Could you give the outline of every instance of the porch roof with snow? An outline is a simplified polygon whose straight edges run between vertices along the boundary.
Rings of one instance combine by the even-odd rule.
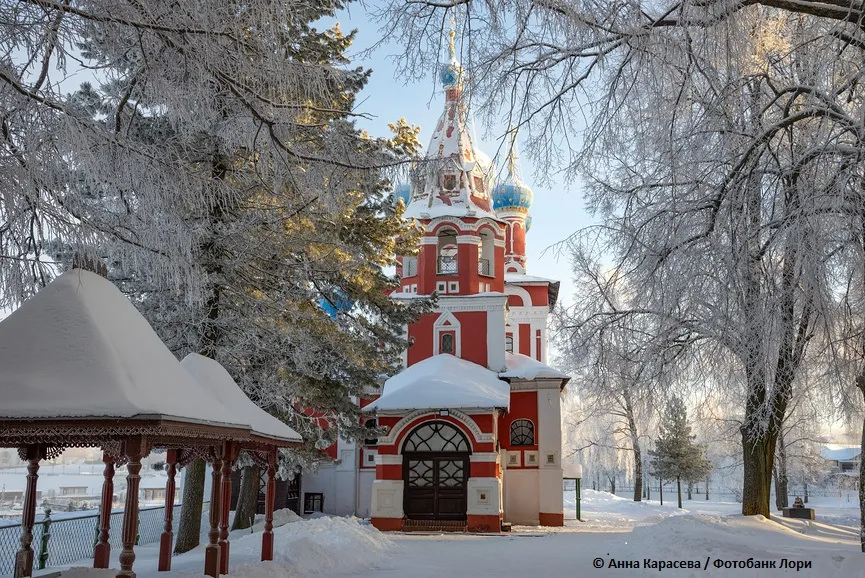
[[[363,411],[389,412],[422,409],[482,409],[509,408],[510,388],[508,383],[500,379],[496,373],[482,366],[449,354],[439,354],[414,364],[386,381],[379,399],[364,407]]]
[[[561,387],[564,387],[570,379],[570,376],[558,370],[528,356],[516,353],[506,352],[505,357],[506,370],[499,373],[499,377],[509,379],[533,380],[540,379],[556,379],[561,380]]]
[[[231,408],[238,418],[251,425],[252,434],[270,439],[279,439],[284,441],[300,443],[302,439],[296,431],[252,402],[241,389],[228,372],[218,361],[198,354],[193,353],[188,355],[182,360],[181,364],[186,371],[190,373],[197,382],[214,395],[217,400],[227,407]]]

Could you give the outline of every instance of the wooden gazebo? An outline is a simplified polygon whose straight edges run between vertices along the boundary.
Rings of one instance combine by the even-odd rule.
[[[213,466],[209,543],[205,555],[205,574],[215,577],[229,572],[228,509],[232,464],[242,450],[268,470],[268,499],[265,530],[262,540],[262,560],[273,559],[273,494],[278,448],[300,444],[300,435],[253,404],[228,376],[215,380],[217,362],[197,356],[187,366],[195,377],[178,362],[131,303],[110,282],[91,272],[75,269],[59,277],[0,323],[0,447],[16,447],[28,468],[20,547],[15,560],[14,578],[32,575],[34,553],[32,547],[39,461],[56,457],[67,447],[101,447],[105,464],[99,535],[93,567],[108,568],[110,556],[109,529],[115,465],[127,465],[127,483],[118,576],[133,576],[134,548],[138,522],[138,492],[142,459],[154,448],[168,449],[165,525],[160,546],[159,570],[170,570],[173,536],[171,531],[176,469],[199,456]]]

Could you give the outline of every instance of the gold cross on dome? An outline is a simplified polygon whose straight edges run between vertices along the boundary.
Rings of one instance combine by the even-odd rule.
[[[456,19],[454,14],[452,12],[450,20],[449,43],[449,48],[451,60],[455,60],[456,58],[455,44],[456,28]]]

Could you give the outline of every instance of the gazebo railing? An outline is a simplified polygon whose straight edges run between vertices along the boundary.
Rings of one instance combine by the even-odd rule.
[[[34,568],[43,569],[47,567],[65,566],[78,561],[94,558],[94,549],[98,536],[99,513],[51,519],[49,509],[43,519],[35,523],[33,532]],[[7,524],[0,523],[0,577],[10,576],[13,572],[14,558],[20,546],[21,523]],[[164,523],[164,506],[140,508],[137,544],[159,543]],[[112,511],[109,538],[113,550],[121,548],[121,538],[123,510]],[[176,533],[180,515],[181,504],[174,505],[173,519],[173,529]]]

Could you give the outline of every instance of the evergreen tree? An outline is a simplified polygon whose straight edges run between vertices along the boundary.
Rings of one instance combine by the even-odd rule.
[[[392,125],[393,138],[372,138],[354,126],[354,97],[367,81],[369,71],[348,68],[344,53],[354,37],[335,27],[320,32],[311,24],[341,5],[325,2],[296,10],[278,38],[260,49],[281,54],[289,68],[302,69],[312,83],[303,90],[286,90],[282,79],[258,86],[257,98],[269,101],[272,110],[291,110],[278,124],[267,121],[218,82],[198,87],[197,96],[215,107],[207,124],[199,116],[179,114],[177,101],[146,89],[141,77],[118,75],[97,86],[84,85],[72,98],[76,117],[87,118],[109,134],[122,125],[125,143],[139,150],[158,146],[162,169],[187,179],[164,183],[175,195],[150,203],[152,191],[130,178],[126,184],[99,180],[87,164],[70,166],[68,202],[87,223],[114,223],[112,231],[126,231],[127,235],[104,234],[88,239],[84,248],[107,261],[109,276],[132,300],[179,359],[193,351],[219,360],[256,403],[300,432],[305,447],[282,454],[279,476],[285,478],[326,458],[322,450],[336,441],[337,432],[347,439],[362,439],[368,432],[361,423],[357,399],[377,388],[382,376],[394,373],[404,348],[403,327],[429,308],[430,302],[399,303],[388,297],[399,281],[383,272],[395,263],[395,254],[412,254],[418,234],[393,206],[386,167],[398,165],[418,151],[417,130],[403,121]],[[178,553],[198,544],[202,498],[184,501],[177,541]],[[80,43],[84,57],[101,61],[116,53],[116,45],[96,34]],[[144,230],[142,221],[170,223],[157,249],[128,241]],[[262,146],[256,134],[246,143],[234,135],[249,122],[272,137]],[[66,264],[82,244],[61,239],[55,250]],[[202,488],[205,470],[200,464],[186,473],[189,487]],[[156,75],[163,86],[186,79]],[[171,246],[179,241],[185,245],[182,252]],[[133,65],[118,56],[119,67]],[[249,42],[262,41],[250,32]]]
[[[654,450],[650,450],[651,463],[654,474],[660,478],[677,481],[678,499],[678,507],[682,509],[682,496],[681,481],[692,482],[705,478],[711,470],[711,463],[706,459],[704,450],[692,440],[696,437],[691,434],[691,427],[688,421],[686,408],[681,398],[675,395],[668,402],[659,427],[660,433]]]

